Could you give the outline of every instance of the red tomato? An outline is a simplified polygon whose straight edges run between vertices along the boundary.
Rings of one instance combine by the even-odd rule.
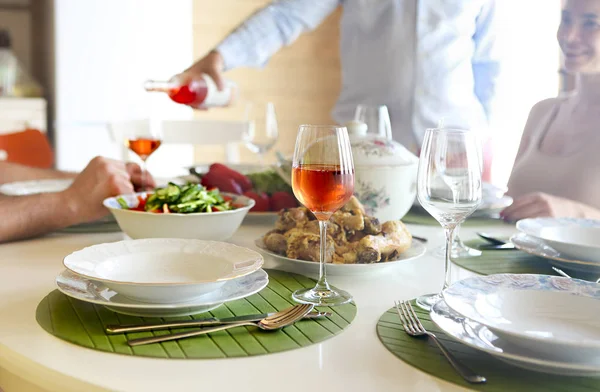
[[[210,171],[202,177],[202,185],[208,188],[217,187],[221,192],[226,192],[238,194],[242,194],[242,189],[240,185],[232,178],[227,177],[220,175],[215,172]]]
[[[269,211],[269,198],[267,194],[263,193],[259,194],[253,191],[246,191],[243,195],[252,199],[256,202],[255,206],[249,211],[254,212],[264,212]]]
[[[283,191],[279,191],[281,192],[276,192],[271,195],[270,200],[270,206],[272,211],[278,211],[282,209],[298,207],[298,203],[294,195]]]

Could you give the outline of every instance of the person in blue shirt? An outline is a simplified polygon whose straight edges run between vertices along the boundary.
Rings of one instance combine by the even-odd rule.
[[[299,35],[315,28],[341,4],[343,10],[340,29],[340,48],[342,83],[340,95],[332,113],[333,119],[342,124],[352,119],[358,104],[388,105],[393,129],[393,138],[415,152],[419,150],[425,130],[434,127],[444,118],[444,125],[486,132],[492,113],[497,81],[500,69],[496,31],[495,0],[318,0],[278,0],[257,11],[230,34],[216,47],[180,75],[185,80],[190,80],[202,73],[208,74],[219,86],[223,86],[223,72],[238,67],[263,67],[272,55],[284,46],[292,44]]]

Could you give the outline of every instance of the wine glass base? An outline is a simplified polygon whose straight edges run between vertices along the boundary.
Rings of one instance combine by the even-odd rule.
[[[352,301],[352,297],[348,292],[341,290],[317,290],[313,287],[308,289],[303,289],[293,292],[292,297],[296,302],[309,304],[313,304],[316,306],[336,306],[346,304]]]
[[[474,257],[478,257],[482,255],[482,252],[476,249],[458,245],[453,245],[451,251],[451,259],[465,258]],[[433,256],[440,258],[445,258],[445,246],[441,246],[436,250],[434,251]]]
[[[438,294],[429,294],[421,296],[416,299],[416,304],[421,308],[427,311],[430,311],[433,306],[439,301],[443,299],[441,294],[437,293]]]

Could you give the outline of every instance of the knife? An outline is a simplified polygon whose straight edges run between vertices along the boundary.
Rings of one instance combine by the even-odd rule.
[[[105,329],[107,333],[112,334],[132,332],[140,332],[154,330],[159,330],[173,328],[203,327],[247,321],[248,322],[259,321],[275,313],[265,313],[263,314],[258,314],[242,316],[238,316],[218,319],[216,318],[206,318],[202,319],[186,320],[156,324],[151,324],[107,325]],[[303,318],[308,319],[312,319],[332,316],[330,312],[322,312],[312,311]]]
[[[477,246],[477,249],[482,250],[517,250],[517,248],[511,243],[504,243],[506,244],[498,245],[492,245],[494,244],[486,245],[481,245]]]

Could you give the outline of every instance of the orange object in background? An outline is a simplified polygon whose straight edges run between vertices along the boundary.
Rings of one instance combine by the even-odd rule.
[[[51,168],[54,163],[54,154],[51,146],[45,134],[38,130],[34,129],[26,129],[26,130],[12,133],[0,134],[0,157],[2,161],[30,166],[40,168]]]

